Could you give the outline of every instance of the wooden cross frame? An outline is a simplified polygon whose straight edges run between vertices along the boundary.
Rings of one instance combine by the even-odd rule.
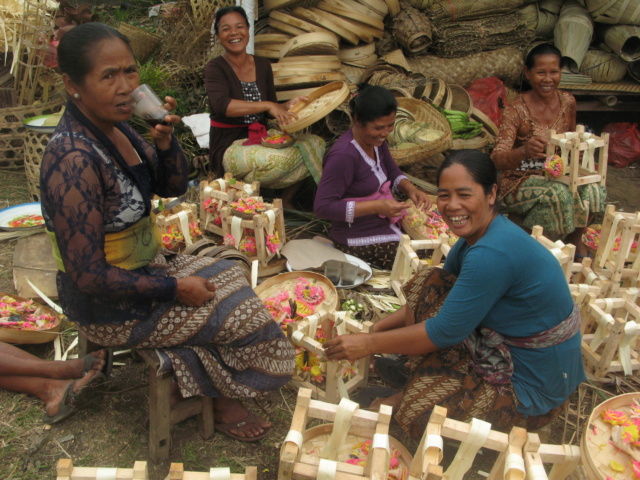
[[[531,236],[551,252],[553,256],[557,259],[561,266],[567,282],[571,281],[576,246],[569,244],[565,244],[559,240],[555,242],[552,241],[543,235],[543,227],[535,225],[532,229]]]
[[[212,468],[207,472],[203,472],[185,471],[183,463],[171,463],[169,473],[165,479],[166,480],[258,480],[257,467],[253,466],[247,466],[244,474],[235,474],[231,473],[229,468]]]
[[[56,469],[57,480],[148,480],[148,474],[147,463],[143,461],[136,461],[133,468],[116,468],[94,467],[75,467],[72,460],[68,458],[59,459]]]

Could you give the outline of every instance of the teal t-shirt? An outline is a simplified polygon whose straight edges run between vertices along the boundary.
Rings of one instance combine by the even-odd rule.
[[[548,330],[563,321],[572,312],[573,304],[566,279],[558,262],[548,250],[520,228],[499,214],[489,226],[484,236],[472,247],[462,238],[452,247],[443,268],[459,277],[439,313],[425,322],[428,336],[439,348],[446,348],[460,343],[477,327],[488,327],[507,337],[526,337]],[[538,349],[509,346],[514,364],[513,387],[520,403],[518,411],[526,416],[540,415],[563,404],[585,377],[582,360],[580,333],[558,345]]]

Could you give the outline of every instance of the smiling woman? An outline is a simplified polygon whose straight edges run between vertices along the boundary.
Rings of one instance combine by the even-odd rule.
[[[409,355],[406,369],[404,391],[379,402],[397,407],[396,419],[404,430],[417,439],[422,435],[435,405],[446,407],[453,419],[465,421],[475,417],[489,422],[497,429],[507,431],[516,426],[537,429],[553,420],[579,383],[585,378],[581,355],[580,314],[573,302],[559,263],[546,249],[521,229],[497,212],[496,200],[499,193],[496,168],[488,155],[476,150],[459,150],[445,159],[438,172],[438,208],[450,229],[461,237],[451,249],[443,268],[422,269],[404,288],[407,304],[393,314],[376,323],[372,334],[346,335],[329,340],[324,345],[329,360],[354,360],[367,355],[383,353]]]

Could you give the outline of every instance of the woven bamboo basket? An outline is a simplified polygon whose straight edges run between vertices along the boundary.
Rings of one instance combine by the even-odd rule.
[[[0,327],[0,341],[15,344],[37,344],[46,343],[54,340],[60,330],[62,322],[60,317],[50,308],[46,306],[37,304],[42,314],[47,314],[56,317],[56,322],[52,328],[40,330],[23,330],[6,327]],[[30,300],[20,296],[0,292],[0,298],[7,295],[18,301],[24,302]]]
[[[325,294],[324,306],[332,311],[338,310],[339,304],[339,296],[336,288],[328,278],[321,274],[309,271],[293,271],[295,272],[282,273],[278,275],[268,278],[255,287],[255,293],[263,301],[267,298],[274,296],[283,291],[287,291],[293,295],[298,278],[304,278],[322,287]]]
[[[25,119],[38,116],[56,113],[60,111],[63,105],[64,101],[63,97],[59,96],[45,103],[37,103],[32,105],[0,109],[0,165],[11,166],[22,166],[24,158],[24,136],[27,130],[23,123]]]
[[[594,20],[599,23],[614,24],[640,25],[640,0],[584,0],[584,4]]]
[[[282,48],[280,53],[281,57],[304,55],[337,55],[339,49],[337,36],[329,32],[313,32],[303,34],[295,37],[288,41]]]
[[[519,11],[511,13],[463,21],[455,21],[435,25],[438,33],[432,49],[440,56],[449,58],[462,57],[480,51],[492,50],[512,45],[520,47],[534,39],[534,28],[528,28],[528,19]]]
[[[563,0],[541,0],[538,4],[538,9],[557,15],[555,16],[559,15],[563,2]]]
[[[286,32],[291,34],[300,35],[296,32],[298,28],[302,33],[321,32],[328,32],[330,31],[306,21],[279,11],[270,11],[269,18],[270,25],[275,26],[273,27],[283,29],[277,26],[282,24],[294,27],[294,32]],[[271,24],[272,20],[279,22],[275,25]]]
[[[613,53],[617,54],[624,60],[630,62],[640,60],[640,26],[626,25],[615,25],[608,26],[599,31],[599,35],[603,38],[607,46],[611,49]]]
[[[28,192],[31,200],[36,201],[40,201],[40,168],[43,155],[50,138],[50,134],[40,133],[29,130],[25,132],[24,141],[24,161]]]
[[[531,2],[527,0],[503,0],[499,2],[494,0],[436,0],[431,2],[426,6],[425,11],[427,15],[431,20],[444,21],[457,21],[475,18],[489,17],[494,15],[506,13],[513,11]]]
[[[462,111],[470,114],[473,108],[473,102],[468,92],[462,87],[458,85],[452,84],[447,84],[450,91],[451,102],[450,107],[451,111],[452,110]]]
[[[320,26],[333,33],[353,45],[357,45],[361,39],[350,29],[335,23],[326,14],[327,12],[314,8],[295,7],[292,12],[293,15],[299,18],[303,19]]]
[[[330,12],[352,21],[366,25],[376,30],[382,31],[385,27],[383,21],[376,17],[371,16],[345,8],[341,4],[325,0],[320,0],[317,5],[317,8]]]
[[[566,60],[571,71],[578,74],[579,69],[593,37],[593,21],[587,10],[575,2],[570,2],[563,5],[557,22],[554,29],[554,42]]]
[[[558,19],[558,15],[542,10],[538,10],[538,17],[537,24],[535,30],[536,36],[544,38],[549,38],[553,37],[553,33]]]
[[[619,58],[615,54],[598,50],[589,50],[586,54],[580,68],[580,72],[590,76],[593,82],[602,83],[613,83],[623,79],[627,71],[627,63]]]
[[[397,98],[399,106],[411,112],[415,121],[429,123],[431,127],[444,133],[441,137],[436,140],[419,145],[413,148],[401,149],[390,148],[390,151],[398,166],[402,166],[409,165],[442,152],[451,148],[452,142],[452,135],[449,123],[446,119],[436,108],[421,100],[410,98]]]
[[[162,38],[161,36],[130,24],[122,22],[117,29],[129,39],[134,54],[139,62],[144,63],[154,52],[160,45]]]
[[[231,0],[189,0],[191,14],[192,14],[194,29],[198,30],[203,29],[210,30],[213,15],[216,9],[236,4]]]
[[[300,130],[325,117],[328,113],[336,108],[346,100],[349,94],[349,88],[346,82],[336,81],[323,86],[308,95],[307,101],[301,101],[297,103],[290,110],[298,115],[298,119],[286,125],[280,125],[280,128],[287,133],[292,133]]]
[[[404,3],[402,10],[391,19],[391,29],[396,40],[408,55],[418,55],[426,50],[432,44],[432,26],[427,16],[418,10]]]
[[[361,83],[364,70],[363,68],[344,63],[343,63],[340,69],[341,72],[345,74],[347,80],[350,84],[354,84],[356,85]]]
[[[422,73],[428,78],[438,77],[446,78],[448,82],[460,85],[466,88],[470,86],[472,82],[479,78],[495,76],[501,79],[507,86],[514,86],[519,84],[524,63],[521,50],[514,47],[508,47],[488,52],[483,52],[472,54],[462,58],[442,58],[435,55],[423,55],[406,59],[412,71]]]

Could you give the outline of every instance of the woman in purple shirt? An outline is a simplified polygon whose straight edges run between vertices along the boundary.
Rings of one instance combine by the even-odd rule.
[[[337,248],[382,269],[391,269],[401,235],[399,221],[408,204],[396,201],[391,192],[403,193],[418,206],[429,205],[428,196],[413,185],[397,166],[390,153],[386,138],[393,131],[397,107],[397,101],[384,87],[364,85],[350,102],[353,123],[351,128],[338,139],[324,158],[322,176],[315,199],[314,209],[317,216],[331,221],[330,236]]]

